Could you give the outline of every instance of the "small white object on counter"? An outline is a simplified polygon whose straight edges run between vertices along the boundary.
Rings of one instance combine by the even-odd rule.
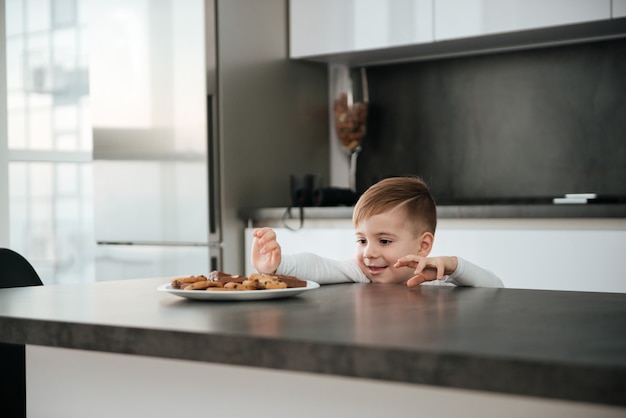
[[[586,204],[589,200],[596,199],[597,195],[594,193],[569,193],[564,195],[564,197],[556,198],[552,199],[554,204]]]

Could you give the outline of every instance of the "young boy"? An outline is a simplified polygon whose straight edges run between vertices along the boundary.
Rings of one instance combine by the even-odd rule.
[[[355,260],[335,260],[308,253],[283,255],[275,233],[271,228],[256,229],[253,233],[252,264],[259,273],[273,273],[290,275],[324,284],[349,282],[400,283],[412,287],[422,284],[450,284],[461,286],[503,287],[502,281],[492,273],[455,256],[428,257],[433,245],[437,219],[435,202],[425,182],[416,177],[395,177],[382,180],[366,190],[355,205],[353,217],[357,246]]]

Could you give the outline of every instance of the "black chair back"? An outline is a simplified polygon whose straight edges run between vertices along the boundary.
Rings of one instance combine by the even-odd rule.
[[[26,369],[25,346],[21,344],[0,343],[0,385],[3,389],[0,393],[0,403],[2,404],[3,416],[26,418]],[[40,286],[44,284],[32,266],[23,256],[12,250],[5,248],[0,248],[0,288],[22,287],[29,286]]]
[[[38,286],[43,284],[39,276],[29,262],[20,254],[10,249],[4,248],[0,248],[0,288],[20,287],[29,286]]]

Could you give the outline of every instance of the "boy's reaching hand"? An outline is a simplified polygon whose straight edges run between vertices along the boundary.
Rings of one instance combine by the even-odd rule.
[[[399,258],[394,265],[395,268],[404,267],[410,267],[414,268],[414,276],[407,281],[407,287],[414,287],[426,281],[441,280],[443,276],[452,274],[458,268],[458,261],[456,257],[443,256],[439,257],[424,257],[416,255],[409,255]]]
[[[255,229],[252,234],[253,238],[251,261],[253,266],[259,273],[274,274],[281,262],[281,248],[277,241],[275,232],[271,228],[265,227],[263,228]]]

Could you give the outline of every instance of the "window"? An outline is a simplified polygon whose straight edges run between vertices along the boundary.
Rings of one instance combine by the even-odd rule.
[[[92,148],[89,108],[87,24],[88,0],[6,0],[7,126],[9,156],[9,208],[10,246],[30,260],[46,284],[90,281],[94,281],[94,251],[91,170]]]

